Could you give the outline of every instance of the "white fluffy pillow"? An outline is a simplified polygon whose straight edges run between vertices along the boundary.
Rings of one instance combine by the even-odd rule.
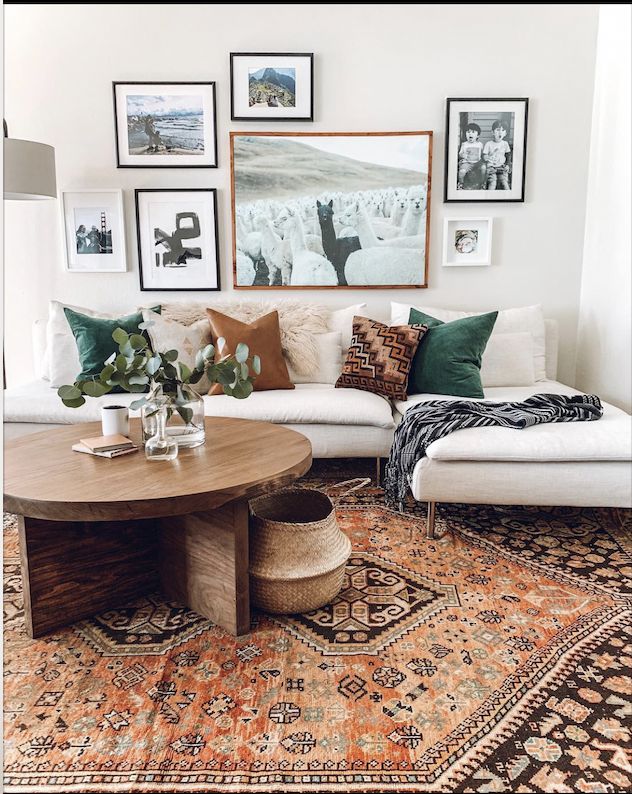
[[[534,374],[535,381],[546,380],[546,363],[545,324],[540,304],[528,307],[500,310],[489,341],[488,346],[497,334],[504,334],[528,332],[532,338],[532,351]],[[448,322],[465,317],[480,315],[485,312],[471,312],[455,311],[434,307],[413,307],[444,322]],[[408,323],[409,313],[413,305],[391,302],[391,325]],[[483,355],[483,364],[487,353],[487,349]]]
[[[330,332],[314,335],[314,341],[316,345],[318,357],[318,366],[315,372],[308,376],[297,374],[288,363],[288,369],[291,381],[296,384],[307,383],[318,383],[335,384],[341,372],[342,345],[340,332]]]
[[[482,388],[508,386],[523,386],[532,385],[535,381],[534,375],[533,338],[530,332],[524,332],[491,334],[482,358],[481,373]]]
[[[156,352],[163,353],[173,349],[177,350],[179,354],[178,360],[193,369],[197,352],[211,343],[211,328],[208,319],[199,320],[188,326],[165,318],[150,310],[146,309],[142,311],[144,321],[152,323],[147,330],[152,348]],[[207,394],[211,385],[206,376],[201,379],[193,388],[201,394]]]

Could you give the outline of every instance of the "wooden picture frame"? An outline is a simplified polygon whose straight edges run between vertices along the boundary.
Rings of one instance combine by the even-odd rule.
[[[245,52],[230,52],[230,104],[232,121],[314,121],[314,53]],[[262,81],[260,85],[260,102],[256,102],[250,84],[258,72],[271,72],[271,81]]]
[[[144,188],[135,190],[135,203],[140,287],[141,291],[221,291],[217,206],[217,188]],[[178,194],[181,199],[161,202],[160,195]],[[155,198],[153,206],[144,199],[144,194],[150,194]],[[162,229],[172,219],[176,230],[170,235],[171,226]],[[210,194],[206,202],[203,197],[198,198],[197,194]],[[181,233],[189,228],[198,234]],[[186,247],[181,244],[183,240],[191,241]],[[155,250],[160,243],[165,251]],[[183,273],[184,268],[191,266],[191,271]],[[165,268],[169,268],[169,276],[165,275]],[[200,283],[205,277],[207,283]],[[195,265],[199,259],[201,266]]]
[[[216,89],[216,82],[190,82],[127,81],[112,83],[113,93],[116,159],[118,168],[218,168]]]
[[[525,190],[528,118],[529,98],[447,98],[446,103],[446,132],[444,182],[444,202],[525,202]],[[498,133],[493,132],[498,126]]]
[[[432,146],[432,131],[376,132],[234,132],[230,132],[231,184],[231,212],[233,255],[233,281],[235,289],[384,289],[425,288],[428,284]],[[291,229],[300,228],[292,209],[300,206],[308,222],[307,243],[321,259],[302,256],[298,270],[292,254],[289,265],[287,251],[291,250]],[[268,163],[278,159],[278,170],[269,175],[257,168],[257,174],[247,174],[247,165],[263,146]],[[270,232],[270,224],[277,238],[284,236],[284,255],[268,253],[276,239]],[[300,163],[302,175],[300,185],[292,172],[293,162]],[[382,217],[367,221],[368,212],[383,213]],[[398,237],[406,239],[389,246],[387,241]]]

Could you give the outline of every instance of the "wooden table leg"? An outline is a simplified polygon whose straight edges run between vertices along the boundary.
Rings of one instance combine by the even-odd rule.
[[[28,634],[34,638],[106,609],[121,605],[141,594],[149,592],[157,586],[155,521],[109,522],[68,522],[19,517],[19,536],[24,598],[25,621]]]
[[[210,512],[171,517],[161,519],[161,531],[159,568],[163,592],[170,598],[186,604],[193,610],[206,617],[237,637],[250,631],[248,532],[248,500],[236,500]]]

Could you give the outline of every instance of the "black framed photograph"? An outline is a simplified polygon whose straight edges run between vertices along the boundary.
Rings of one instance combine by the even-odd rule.
[[[183,82],[169,83],[147,82],[113,82],[117,168],[134,167],[217,168],[217,138],[215,82]]]
[[[230,53],[231,109],[231,120],[236,121],[313,121],[313,53]]]
[[[217,207],[217,190],[210,188],[187,189],[135,189],[140,285],[141,291],[212,291],[220,289]]]
[[[503,98],[493,99],[471,98],[447,98],[444,202],[467,201],[524,202],[525,184],[528,102],[528,98]]]

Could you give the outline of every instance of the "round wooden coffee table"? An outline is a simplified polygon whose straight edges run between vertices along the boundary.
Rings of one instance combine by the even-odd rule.
[[[248,563],[248,499],[286,485],[310,470],[312,445],[302,434],[270,423],[228,418],[206,418],[206,444],[181,452],[175,461],[147,461],[143,451],[109,460],[70,450],[79,439],[101,435],[100,423],[76,424],[14,439],[5,445],[4,509],[19,515],[19,533],[27,631],[33,638],[128,600],[159,586],[168,598],[182,602],[235,635],[246,634],[250,626]],[[130,421],[130,438],[141,444],[140,421]]]

